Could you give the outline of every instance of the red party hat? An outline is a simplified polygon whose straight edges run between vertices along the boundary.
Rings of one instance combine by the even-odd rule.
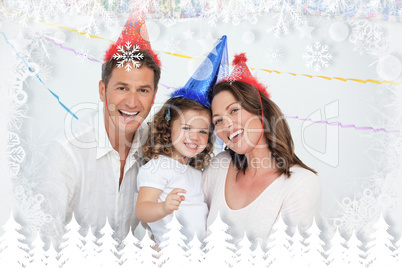
[[[222,80],[225,81],[239,81],[247,83],[252,85],[258,90],[268,97],[270,97],[268,92],[267,91],[267,87],[265,86],[261,83],[253,76],[252,75],[249,69],[246,64],[247,60],[245,53],[235,54],[232,64],[234,68],[231,74],[227,77]]]
[[[124,47],[129,43],[133,46],[137,45],[141,49],[145,49],[149,51],[152,55],[157,65],[161,66],[160,61],[156,53],[152,50],[147,30],[143,16],[136,12],[132,11],[129,16],[126,22],[122,32],[116,42],[112,44],[106,52],[104,59],[105,62],[112,58],[116,54],[119,52],[119,47]]]

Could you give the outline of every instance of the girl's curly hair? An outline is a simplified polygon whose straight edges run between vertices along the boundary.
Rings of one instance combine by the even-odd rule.
[[[171,98],[166,101],[162,108],[155,114],[153,121],[148,123],[149,130],[147,140],[142,148],[143,152],[143,156],[146,162],[150,161],[152,159],[156,159],[160,154],[170,157],[172,156],[173,148],[170,127],[175,119],[179,119],[183,112],[189,110],[204,111],[212,118],[211,110],[196,101],[182,98]],[[208,143],[205,149],[194,157],[189,160],[188,164],[193,167],[199,169],[203,169],[209,162],[213,156],[213,144],[214,142],[213,125],[211,122],[209,129]],[[166,117],[168,110],[170,110],[170,120],[168,121]]]

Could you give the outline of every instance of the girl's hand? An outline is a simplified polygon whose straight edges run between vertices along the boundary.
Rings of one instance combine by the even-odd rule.
[[[167,196],[163,206],[165,213],[169,214],[173,213],[174,210],[178,210],[180,203],[185,200],[185,197],[181,195],[178,194],[181,193],[186,193],[186,190],[179,188],[175,188]]]

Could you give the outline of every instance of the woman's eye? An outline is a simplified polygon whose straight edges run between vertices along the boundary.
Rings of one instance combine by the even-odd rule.
[[[204,130],[201,130],[200,133],[204,134],[208,134],[208,132]]]
[[[214,126],[215,125],[219,124],[222,120],[223,119],[218,119],[214,122]]]
[[[235,108],[231,110],[231,112],[232,114],[238,111],[240,109],[237,108]]]

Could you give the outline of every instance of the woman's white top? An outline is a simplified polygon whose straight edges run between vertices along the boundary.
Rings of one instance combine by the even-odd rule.
[[[302,232],[311,225],[314,217],[317,215],[320,205],[321,197],[321,184],[319,178],[314,173],[299,166],[294,166],[290,169],[291,175],[289,178],[284,175],[280,176],[271,184],[251,203],[244,208],[233,210],[227,205],[225,197],[225,185],[227,173],[231,162],[231,158],[229,152],[222,152],[215,157],[203,173],[203,188],[207,204],[210,210],[207,221],[207,226],[211,225],[219,214],[221,218],[230,228],[228,232],[233,238],[232,243],[236,243],[243,238],[245,231],[250,241],[258,241],[265,245],[272,228],[280,213],[288,226],[298,226]]]
[[[208,211],[201,186],[202,172],[190,166],[181,164],[177,160],[161,155],[157,159],[153,159],[139,169],[139,172],[137,177],[138,189],[141,187],[151,187],[162,190],[157,202],[162,202],[166,200],[167,195],[175,188],[181,188],[186,190],[185,197],[185,201],[182,201],[175,215],[179,222],[183,227],[180,232],[187,237],[187,243],[193,239],[195,232],[201,241],[204,239],[206,230],[206,222]],[[148,224],[154,236],[155,240],[159,245],[164,240],[163,235],[168,231],[165,226],[173,219],[173,213],[159,220]]]

